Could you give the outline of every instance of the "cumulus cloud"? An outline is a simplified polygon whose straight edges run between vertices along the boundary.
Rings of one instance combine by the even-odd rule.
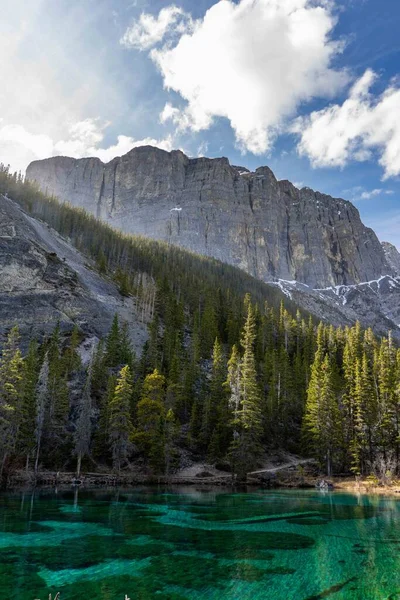
[[[195,132],[209,128],[217,117],[225,117],[230,121],[239,146],[256,154],[264,153],[270,149],[277,134],[281,131],[287,120],[295,114],[300,104],[316,97],[332,97],[348,80],[346,72],[335,70],[331,62],[342,49],[342,43],[332,39],[332,32],[336,22],[331,2],[324,0],[243,0],[239,2],[220,0],[209,9],[203,18],[193,22],[189,19],[176,21],[179,15],[175,6],[163,9],[157,17],[145,14],[124,34],[123,43],[144,49],[162,40],[167,33],[179,34],[178,38],[151,50],[150,56],[161,72],[165,88],[177,92],[185,102],[183,107],[167,103],[160,117],[162,123],[172,121],[178,130],[189,129]]]
[[[192,23],[190,16],[180,8],[173,5],[160,10],[158,17],[146,13],[142,13],[138,20],[133,23],[127,30],[121,40],[121,42],[124,46],[141,50],[147,50],[163,40],[167,34],[172,32],[179,33],[183,33]]]
[[[169,151],[173,149],[174,141],[171,136],[160,140],[151,138],[137,139],[123,135],[117,136],[117,143],[105,148],[101,147],[104,137],[104,131],[109,124],[101,124],[98,119],[87,119],[73,124],[69,128],[69,134],[66,140],[53,140],[50,136],[43,134],[34,134],[20,125],[11,124],[2,126],[0,120],[0,162],[10,164],[11,170],[19,170],[24,171],[31,161],[58,155],[66,155],[77,158],[93,156],[100,158],[103,162],[107,162],[126,153],[134,147],[150,145]]]
[[[385,190],[381,188],[376,188],[374,189],[369,191],[365,191],[361,193],[360,198],[361,200],[375,198],[373,197],[384,195],[390,195],[394,194],[394,190]]]
[[[353,201],[366,200],[385,195],[393,195],[394,191],[390,189],[376,188],[371,190],[367,190],[361,186],[356,186],[349,189],[344,190],[343,194],[345,198],[349,198]]]
[[[369,92],[378,76],[369,68],[353,86],[347,99],[341,104],[332,105],[322,110],[311,113],[311,115],[297,119],[292,131],[301,135],[298,150],[301,155],[308,156],[314,167],[343,167],[351,161],[363,161],[370,160],[376,151],[379,156],[379,162],[384,170],[384,180],[400,174],[400,121],[398,117],[400,106],[400,89],[394,81],[379,97],[375,97]]]

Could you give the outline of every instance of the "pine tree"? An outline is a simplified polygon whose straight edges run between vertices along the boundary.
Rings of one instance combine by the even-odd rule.
[[[19,425],[20,411],[20,400],[22,379],[23,361],[21,353],[18,347],[19,339],[19,332],[17,327],[14,327],[9,334],[3,350],[0,362],[0,482],[7,457],[13,452],[16,446]]]
[[[130,337],[129,328],[128,323],[124,322],[121,331],[119,347],[119,359],[122,364],[128,364],[132,369],[134,360],[134,354],[132,348]]]
[[[332,475],[332,467],[337,456],[340,439],[341,421],[337,399],[335,395],[331,360],[328,354],[322,359],[321,353],[317,351],[316,356],[311,372],[311,378],[308,390],[307,400],[303,422],[304,434],[315,457],[319,458],[321,464],[326,464],[326,471],[328,475]]]
[[[176,419],[173,410],[169,409],[166,414],[164,419],[162,431],[163,435],[163,442],[164,470],[165,475],[169,477],[171,469],[173,466],[177,455],[176,446],[177,439],[179,435],[179,424]]]
[[[132,431],[132,426],[130,414],[130,405],[132,393],[132,378],[129,366],[125,366],[120,371],[117,380],[115,391],[109,406],[109,425],[108,429],[110,450],[112,454],[113,466],[120,471],[121,467],[128,459],[130,451],[130,438]]]
[[[366,352],[364,352],[361,361],[357,360],[356,367],[354,391],[355,417],[355,434],[350,448],[352,456],[352,471],[358,475],[366,472],[368,461],[372,466],[373,460],[373,442],[377,420],[377,408],[376,397],[372,379],[372,376]]]
[[[148,375],[145,379],[142,390],[142,396],[137,406],[137,410],[136,427],[133,434],[132,439],[136,446],[144,455],[146,459],[155,471],[162,470],[164,463],[163,432],[163,422],[166,416],[165,399],[165,379],[156,369],[152,374]]]
[[[91,379],[92,387],[91,391],[93,396],[97,398],[101,395],[107,385],[108,377],[108,373],[106,363],[106,357],[104,343],[101,339],[98,344],[94,347],[93,351],[92,366],[92,377]]]
[[[67,347],[63,358],[64,364],[64,368],[67,374],[77,370],[81,367],[81,359],[79,354],[77,350],[79,346],[80,340],[79,328],[75,325],[70,338],[68,347]]]
[[[226,447],[227,424],[228,412],[228,401],[226,385],[225,384],[227,375],[226,360],[224,356],[222,347],[217,337],[214,343],[212,359],[212,371],[209,390],[204,403],[201,439],[204,447],[207,448],[207,453],[211,460],[215,460],[222,456]]]
[[[49,391],[49,363],[48,354],[47,352],[40,370],[36,393],[36,411],[35,434],[35,474],[38,471],[40,454],[41,450],[45,424],[45,420],[50,402]]]
[[[112,374],[108,376],[106,388],[99,402],[98,409],[97,427],[94,433],[94,455],[101,460],[108,462],[110,458],[109,443],[110,408],[115,392],[117,381],[116,375]]]
[[[20,453],[26,457],[26,470],[29,470],[29,460],[35,448],[34,424],[36,420],[36,395],[39,372],[39,366],[38,345],[36,341],[32,340],[29,346],[28,353],[24,361],[22,380],[20,424],[18,438],[18,449]]]
[[[254,353],[255,331],[255,320],[254,311],[249,298],[246,298],[247,317],[242,334],[241,343],[243,351],[243,356],[238,366],[236,376],[240,383],[235,390],[235,375],[229,372],[236,369],[231,355],[230,365],[228,368],[229,377],[234,383],[233,389],[231,386],[231,398],[236,396],[235,401],[233,426],[234,428],[234,439],[231,445],[230,452],[233,470],[239,481],[244,481],[249,470],[257,464],[262,452],[261,440],[262,436],[262,425],[261,396],[258,384]]]
[[[65,364],[61,355],[61,344],[59,326],[57,325],[53,332],[48,349],[48,362],[49,366],[48,381],[49,403],[45,418],[43,433],[43,444],[47,451],[46,454],[51,453],[53,461],[57,463],[65,459],[69,440],[68,420],[69,414],[69,398],[68,375]]]
[[[113,319],[111,328],[108,336],[106,342],[106,350],[105,354],[107,366],[112,367],[118,367],[121,363],[120,358],[120,347],[121,335],[118,316],[119,315],[115,314]]]

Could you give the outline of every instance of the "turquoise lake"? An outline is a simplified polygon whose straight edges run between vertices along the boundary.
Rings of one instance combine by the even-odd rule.
[[[400,501],[380,496],[361,496],[313,491],[255,491],[247,493],[233,493],[185,488],[167,492],[147,489],[93,492],[79,490],[59,493],[41,491],[0,494],[0,600],[48,600],[50,593],[60,592],[60,600],[124,600],[126,596],[132,600],[205,600],[211,599],[316,600],[327,598],[334,600],[400,600]]]

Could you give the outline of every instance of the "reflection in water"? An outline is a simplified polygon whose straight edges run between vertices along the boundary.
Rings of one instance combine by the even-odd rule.
[[[383,600],[400,597],[400,503],[394,499],[309,491],[285,491],[239,494],[191,489],[160,491],[146,489],[112,492],[89,492],[76,488],[70,492],[47,493],[43,492],[6,494],[0,495],[0,600],[32,600],[60,592],[62,600],[93,598],[97,600],[123,600],[126,596],[141,600],[190,600],[221,599],[313,600],[331,597],[335,600]]]

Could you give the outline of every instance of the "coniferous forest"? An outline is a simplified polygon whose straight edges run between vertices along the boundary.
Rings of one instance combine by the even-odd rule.
[[[56,327],[48,339],[30,340],[28,351],[20,341],[17,323],[3,343],[0,366],[0,474],[16,468],[66,470],[108,468],[120,472],[137,463],[154,475],[170,475],[178,467],[182,454],[225,466],[241,481],[261,464],[269,451],[279,448],[315,458],[325,473],[370,474],[378,469],[398,471],[400,464],[400,352],[390,335],[382,339],[357,324],[348,329],[316,323],[311,316],[299,313],[289,299],[282,300],[278,291],[232,267],[162,243],[121,234],[82,211],[42,194],[33,184],[3,167],[0,172],[0,192],[15,200],[26,212],[50,225],[94,261],[99,272],[114,279],[123,295],[135,296],[148,325],[149,337],[140,356],[133,352],[129,339],[130,324],[119,322],[116,315],[107,337],[98,343],[88,364],[82,364],[78,350],[83,336],[77,326],[67,336]]]

